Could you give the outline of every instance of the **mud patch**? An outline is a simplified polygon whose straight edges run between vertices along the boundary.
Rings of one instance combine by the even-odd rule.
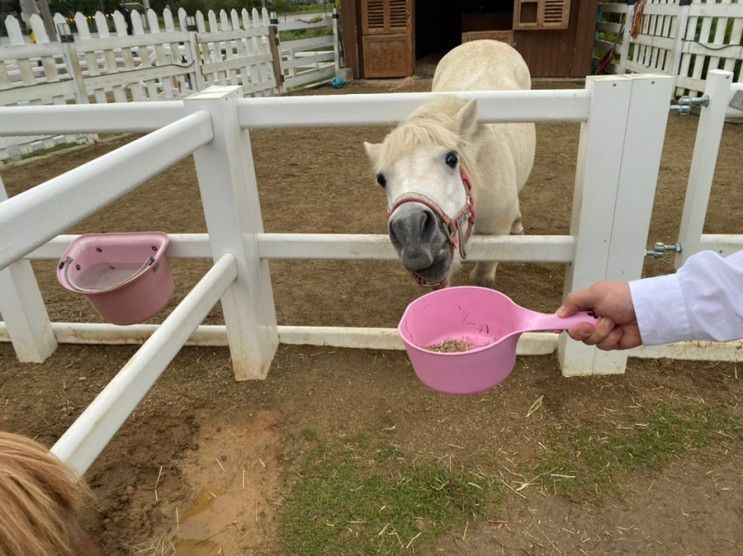
[[[203,427],[197,440],[199,449],[191,454],[181,466],[182,475],[194,494],[186,508],[172,507],[172,515],[178,514],[175,526],[170,532],[168,545],[174,552],[194,555],[239,554],[261,550],[274,527],[276,509],[281,500],[277,489],[281,468],[277,428],[280,418],[278,412],[258,412],[252,419],[245,419],[244,415],[235,414],[217,424],[208,424]]]

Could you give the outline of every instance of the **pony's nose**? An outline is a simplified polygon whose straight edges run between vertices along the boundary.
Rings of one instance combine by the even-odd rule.
[[[402,207],[392,218],[389,225],[389,233],[392,243],[400,252],[401,259],[406,269],[410,271],[415,271],[427,268],[433,263],[432,242],[436,232],[437,224],[435,215],[427,208],[416,206]]]

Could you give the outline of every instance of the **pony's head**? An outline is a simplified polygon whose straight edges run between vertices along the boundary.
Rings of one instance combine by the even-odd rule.
[[[388,134],[381,144],[363,144],[375,172],[377,183],[386,190],[389,209],[388,232],[404,266],[420,284],[441,287],[447,285],[451,274],[465,254],[465,245],[474,225],[474,215],[469,174],[474,171],[471,142],[478,129],[475,101],[466,102],[452,97],[442,97],[429,102],[412,114],[410,118]]]
[[[48,452],[47,448],[36,442],[22,436],[0,431],[0,517],[0,554],[49,555],[90,555],[99,553],[90,539],[80,528],[75,518],[83,498],[88,492],[71,469]]]

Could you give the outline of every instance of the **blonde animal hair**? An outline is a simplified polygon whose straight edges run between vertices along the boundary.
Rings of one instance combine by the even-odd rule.
[[[410,117],[389,133],[381,144],[371,147],[376,150],[375,171],[379,172],[394,165],[398,160],[412,155],[421,148],[439,146],[458,152],[463,166],[470,174],[473,181],[479,180],[478,166],[475,162],[476,150],[473,140],[481,128],[475,121],[467,131],[458,128],[457,115],[467,103],[460,99],[449,96],[441,96],[430,101],[413,112]]]
[[[70,527],[87,491],[73,471],[50,453],[46,447],[23,436],[0,431],[0,555],[48,556],[52,555],[73,556]]]

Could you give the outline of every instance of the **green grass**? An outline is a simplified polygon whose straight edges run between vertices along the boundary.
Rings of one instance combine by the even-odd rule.
[[[541,461],[540,470],[542,485],[549,492],[562,495],[576,502],[597,502],[607,495],[621,495],[617,481],[624,473],[639,469],[653,470],[661,468],[674,456],[686,450],[705,446],[717,441],[743,439],[743,423],[723,411],[706,406],[675,409],[668,406],[662,406],[649,414],[643,423],[635,424],[633,429],[602,433],[597,427],[586,427],[575,431],[566,438],[562,437],[554,443],[565,447],[556,449]]]
[[[278,34],[281,41],[289,41],[328,35],[332,34],[332,28],[330,25],[325,27],[321,27],[283,31]]]
[[[22,155],[22,159],[27,159],[35,157],[49,154],[69,148],[73,147],[78,146],[78,143],[72,142],[64,142],[45,149],[38,150]]]
[[[417,549],[434,541],[458,524],[464,527],[466,522],[472,524],[484,515],[486,507],[499,499],[500,490],[493,480],[470,470],[449,468],[434,462],[410,461],[388,442],[379,443],[376,450],[364,449],[365,441],[340,448],[330,448],[317,442],[303,462],[300,477],[286,501],[281,523],[281,537],[288,554],[390,554]]]

